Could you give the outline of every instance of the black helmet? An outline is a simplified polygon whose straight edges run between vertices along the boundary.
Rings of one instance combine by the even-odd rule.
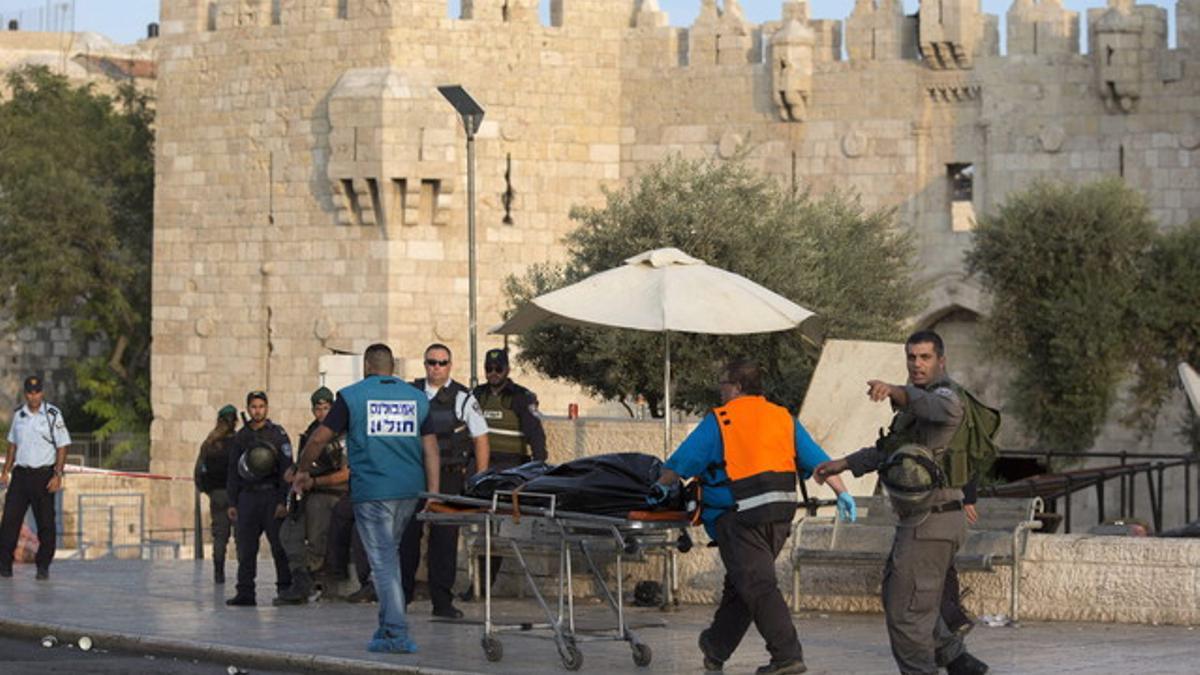
[[[261,480],[273,474],[277,467],[278,452],[269,445],[262,442],[243,453],[238,462],[238,471],[240,476],[247,481],[256,481]]]
[[[935,489],[942,487],[945,483],[942,471],[931,452],[923,446],[909,443],[901,446],[891,453],[879,470],[880,479],[889,496],[902,507],[919,508],[927,502]]]

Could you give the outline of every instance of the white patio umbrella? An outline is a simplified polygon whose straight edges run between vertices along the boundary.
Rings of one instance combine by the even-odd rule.
[[[1197,415],[1200,415],[1200,376],[1187,362],[1182,362],[1178,364],[1178,371],[1181,379],[1184,385],[1185,391],[1193,409]]]
[[[669,451],[671,443],[671,365],[670,332],[708,334],[747,334],[783,331],[799,327],[813,343],[820,341],[819,330],[814,313],[741,276],[709,265],[674,248],[663,248],[642,253],[626,260],[624,265],[595,274],[572,285],[537,297],[523,306],[507,321],[490,331],[495,334],[520,334],[542,321],[570,324],[616,327],[664,333],[664,453]]]

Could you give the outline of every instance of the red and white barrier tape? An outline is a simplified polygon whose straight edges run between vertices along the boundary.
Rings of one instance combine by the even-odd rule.
[[[99,475],[156,480],[181,481],[193,482],[193,478],[189,477],[182,477],[144,472],[122,471],[83,466],[84,465],[66,464],[64,467],[64,473],[87,475]],[[0,465],[3,465],[3,460],[0,460]]]

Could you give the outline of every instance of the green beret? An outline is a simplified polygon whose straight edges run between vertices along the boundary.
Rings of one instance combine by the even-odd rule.
[[[314,406],[321,402],[326,402],[333,403],[334,399],[334,394],[329,388],[322,386],[312,393],[310,400],[311,404]]]
[[[218,414],[218,418],[228,417],[232,417],[236,418],[237,414],[237,410],[232,404],[228,404],[219,409]]]

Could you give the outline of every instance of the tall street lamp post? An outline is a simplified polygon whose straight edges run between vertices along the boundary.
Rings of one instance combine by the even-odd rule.
[[[485,113],[484,109],[476,102],[462,86],[458,85],[439,86],[438,90],[453,107],[460,116],[466,133],[467,145],[468,244],[469,252],[469,332],[470,354],[470,384],[473,389],[478,384],[477,353],[477,276],[475,210],[475,135],[479,128]]]

